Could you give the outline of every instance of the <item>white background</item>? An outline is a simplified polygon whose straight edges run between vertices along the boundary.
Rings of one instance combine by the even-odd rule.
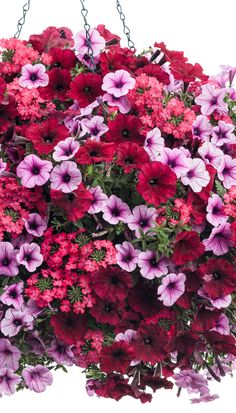
[[[169,49],[184,51],[191,63],[199,62],[203,67],[206,74],[216,74],[221,64],[236,66],[235,28],[235,20],[236,4],[234,0],[121,0],[127,19],[127,23],[131,30],[131,36],[139,51],[157,42],[164,41]],[[138,413],[159,411],[163,409],[168,413],[174,409],[178,412],[185,412],[220,413],[229,405],[234,409],[236,378],[226,377],[221,384],[212,383],[212,393],[219,393],[221,398],[211,403],[196,405],[191,405],[186,394],[182,393],[181,397],[177,399],[174,391],[163,390],[157,392],[152,403],[143,405],[138,401],[126,397],[119,402],[105,399],[90,398],[86,394],[84,387],[85,379],[78,368],[71,368],[69,374],[58,372],[54,376],[54,383],[47,391],[40,395],[26,390],[14,396],[1,398],[0,407],[9,413],[18,412],[30,413],[49,412],[64,413],[69,409],[76,413],[82,411],[91,412],[95,410],[104,413],[128,412],[130,408]],[[39,33],[48,26],[67,26],[75,33],[82,29],[83,22],[80,13],[80,0],[31,0],[32,5],[20,38],[25,39],[31,34]],[[88,17],[91,27],[103,22],[112,32],[121,35],[125,45],[125,39],[122,35],[122,26],[115,5],[115,0],[86,0],[86,4],[89,11]],[[16,24],[21,15],[21,7],[27,0],[1,0],[0,27],[0,37],[12,37],[16,31]]]

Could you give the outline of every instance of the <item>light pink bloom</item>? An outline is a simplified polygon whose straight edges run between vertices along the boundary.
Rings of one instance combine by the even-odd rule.
[[[225,222],[214,228],[213,229],[208,239],[206,239],[202,241],[205,246],[206,251],[213,251],[214,254],[218,256],[226,254],[229,250],[229,248],[233,246],[233,242],[231,240],[231,233],[230,224]]]
[[[219,317],[216,323],[216,326],[210,330],[212,331],[216,331],[223,335],[229,335],[230,333],[230,328],[229,321],[228,317],[224,314],[222,313]]]
[[[46,72],[46,67],[42,64],[37,64],[33,65],[29,63],[26,63],[22,68],[21,72],[21,76],[19,79],[19,84],[21,87],[25,87],[29,89],[40,87],[44,87],[48,85],[49,81],[49,77],[47,73]]]
[[[131,75],[125,70],[121,69],[114,72],[111,72],[105,75],[103,79],[102,90],[111,94],[118,98],[120,97],[128,94],[129,90],[133,89],[135,85],[135,79],[131,77]]]
[[[100,137],[105,133],[108,131],[108,127],[104,123],[104,118],[101,116],[94,116],[90,119],[83,119],[81,122],[82,131],[80,135],[80,137],[82,137],[87,134],[88,134],[91,139],[96,141],[100,141]]]
[[[216,170],[221,162],[221,160],[224,155],[223,151],[215,146],[213,143],[209,142],[204,142],[198,150],[198,152],[201,157],[207,166],[208,163],[215,167]]]
[[[135,249],[131,243],[126,241],[125,241],[121,244],[116,244],[115,248],[116,248],[117,252],[116,259],[117,259],[117,263],[120,267],[121,268],[128,272],[130,272],[134,271],[137,265],[138,260],[138,256],[140,252],[139,250]]]
[[[119,221],[125,222],[126,223],[129,216],[130,216],[131,212],[128,205],[124,202],[123,203],[122,199],[114,195],[111,195],[107,200],[106,204],[104,205],[102,210],[103,214],[103,219],[113,225],[117,225]]]
[[[151,161],[154,161],[158,159],[158,156],[164,147],[164,140],[161,136],[161,132],[159,128],[157,128],[157,127],[147,133],[146,138],[144,144],[144,149],[148,154],[150,158]]]
[[[2,158],[0,158],[0,175],[6,170],[7,164],[7,163],[2,160]]]
[[[196,117],[196,118],[192,125],[192,133],[194,137],[194,138],[198,138],[204,141],[205,141],[209,140],[210,132],[211,134],[212,127],[207,117],[208,116],[200,115]]]
[[[203,189],[202,188],[207,186],[210,180],[210,177],[208,171],[207,171],[204,163],[201,159],[197,158],[193,158],[195,159],[188,159],[189,163],[189,169],[187,173],[181,177],[181,180],[184,185],[189,185],[192,189],[195,192],[199,192]]]
[[[25,221],[25,227],[28,233],[33,235],[36,237],[41,237],[46,229],[47,229],[47,222],[37,213],[31,213]]]
[[[95,186],[97,187],[93,187],[89,188],[89,192],[93,195],[94,198],[90,207],[88,211],[88,213],[93,214],[95,214],[102,211],[105,205],[108,198],[107,196],[102,190],[100,186]]]
[[[16,386],[21,382],[21,380],[20,376],[14,373],[13,372],[11,369],[6,368],[2,368],[1,370],[0,368],[0,394],[10,395],[14,394],[16,390]]]
[[[21,245],[20,249],[16,256],[18,263],[24,265],[29,272],[34,272],[38,266],[39,267],[42,263],[43,261],[43,257],[40,251],[40,247],[36,243],[32,243],[30,244],[26,243]]]
[[[231,295],[229,295],[218,297],[214,299],[211,298],[205,290],[203,286],[199,291],[198,289],[198,295],[206,299],[210,302],[212,306],[218,309],[225,308],[227,308],[230,304],[232,300]]]
[[[79,149],[80,145],[78,141],[76,141],[73,137],[69,137],[62,141],[61,141],[54,147],[53,158],[57,162],[69,160],[69,159],[73,158]]]
[[[223,121],[219,121],[217,126],[216,126],[212,129],[211,136],[212,134],[211,142],[217,146],[221,146],[225,144],[231,144],[235,143],[236,139],[236,138],[233,132],[234,132],[234,125],[226,123]]]
[[[189,369],[184,369],[186,370],[182,370],[178,373],[174,374],[173,379],[174,377],[175,383],[178,387],[186,389],[188,393],[194,393],[207,394],[209,393],[208,382],[206,378],[204,378],[202,374],[198,373],[193,370]]]
[[[177,274],[173,273],[171,273],[167,275],[161,280],[162,284],[159,286],[157,292],[159,296],[160,294],[159,300],[163,301],[163,305],[168,306],[172,306],[181,296],[184,293],[185,289],[185,284],[186,278],[185,274],[181,273]]]
[[[176,175],[178,179],[182,176],[187,174],[189,170],[189,160],[181,150],[177,148],[171,149],[166,147],[161,150],[161,153],[158,159],[161,163],[168,165],[173,171]]]
[[[69,346],[64,343],[59,341],[55,339],[53,339],[50,345],[51,346],[47,348],[47,353],[57,364],[71,366],[75,363],[73,363],[74,358],[74,354],[72,350],[72,346]]]
[[[117,107],[120,112],[120,113],[124,114],[128,113],[131,109],[131,105],[130,102],[126,96],[115,97],[115,96],[109,93],[105,93],[102,98],[104,102],[105,102],[109,105],[107,106],[116,107]]]
[[[37,155],[32,154],[26,156],[22,162],[17,166],[16,171],[17,175],[21,180],[22,185],[28,188],[32,188],[36,186],[41,186],[45,184],[48,180],[50,176],[50,172],[52,168],[52,162],[40,159]]]
[[[0,301],[4,304],[8,306],[14,305],[12,306],[16,309],[20,309],[24,305],[24,301],[22,294],[24,289],[24,283],[22,282],[18,282],[18,283],[5,286],[3,292],[0,296]]]
[[[105,48],[105,40],[96,29],[90,29],[89,32],[90,40],[91,44],[91,48],[93,52],[93,56],[95,57],[99,56],[101,51]],[[74,36],[75,46],[75,50],[77,55],[79,59],[83,58],[87,53],[88,55],[88,45],[86,36],[86,32],[87,31],[83,30],[79,32]]]
[[[223,155],[225,156],[221,158],[221,161],[218,167],[218,176],[221,181],[222,181],[223,185],[226,189],[230,189],[232,185],[236,185],[236,159],[234,159],[229,155]]]
[[[16,276],[19,272],[18,268],[18,264],[16,258],[17,251],[16,251],[11,243],[7,241],[1,241],[0,244],[0,273],[1,275],[5,275],[9,277]]]
[[[208,200],[208,204],[206,209],[207,213],[206,217],[207,221],[213,225],[213,226],[217,226],[226,221],[227,221],[227,217],[224,213],[224,209],[223,211],[224,204],[220,197],[216,194],[213,194]]]
[[[34,366],[28,365],[27,367],[23,369],[22,373],[22,377],[24,380],[26,385],[29,389],[34,391],[38,393],[45,391],[46,387],[52,384],[53,380],[53,378],[52,374],[49,369],[41,365],[38,365]]]
[[[18,334],[21,329],[32,329],[33,327],[33,317],[25,312],[23,308],[23,310],[18,310],[10,308],[6,312],[4,317],[1,321],[0,326],[1,332],[6,336],[12,337]]]
[[[19,360],[21,356],[21,353],[19,349],[11,344],[9,340],[4,338],[0,338],[0,368],[8,368],[14,371],[18,370],[19,366]]]
[[[212,395],[209,393],[207,393],[202,395],[198,398],[196,398],[190,399],[192,404],[200,403],[203,402],[207,402],[214,401],[214,400],[219,398],[219,395],[216,394]]]
[[[201,106],[201,113],[204,115],[208,116],[212,114],[215,110],[227,112],[227,106],[225,102],[224,103],[224,98],[226,94],[226,89],[215,89],[209,84],[207,84],[202,86],[202,93],[195,98],[195,100],[196,104]]]
[[[138,265],[140,268],[140,272],[143,277],[147,279],[153,279],[156,277],[162,277],[162,276],[167,274],[168,273],[167,260],[164,258],[159,258],[154,250],[148,250],[147,251],[141,252],[138,257]]]
[[[152,228],[156,226],[156,222],[155,221],[157,217],[157,211],[156,209],[151,207],[147,207],[146,205],[138,205],[132,210],[132,214],[127,218],[127,223],[129,228],[133,231],[135,231],[135,236],[139,238],[141,235],[141,230],[144,234],[145,233]]]
[[[53,189],[60,190],[65,193],[69,193],[77,189],[79,185],[82,181],[82,176],[80,171],[77,167],[76,163],[72,161],[63,161],[60,165],[56,165],[52,170],[50,179],[51,181],[51,188]]]

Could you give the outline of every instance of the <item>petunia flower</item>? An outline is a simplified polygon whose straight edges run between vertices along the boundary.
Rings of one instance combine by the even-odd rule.
[[[50,347],[48,347],[46,352],[49,356],[49,357],[53,358],[56,363],[62,365],[73,366],[74,354],[72,350],[72,346],[68,346],[68,345],[54,338],[51,342]]]
[[[209,84],[207,84],[202,86],[202,93],[195,98],[195,100],[196,104],[201,106],[201,113],[206,116],[208,116],[212,114],[215,110],[228,112],[227,111],[227,106],[225,102],[224,103],[224,98],[226,94],[226,89],[215,89]]]
[[[104,122],[104,118],[101,116],[94,116],[90,119],[82,119],[81,124],[82,132],[80,133],[80,137],[82,137],[87,134],[88,134],[91,139],[93,140],[100,141],[100,137],[109,130],[107,126]]]
[[[10,308],[6,312],[4,318],[1,320],[0,327],[1,332],[6,336],[12,337],[16,335],[20,332],[21,329],[32,329],[33,327],[33,316],[25,312],[24,309],[20,310],[18,310]]]
[[[207,213],[206,217],[207,221],[213,225],[213,226],[217,226],[223,223],[227,220],[227,216],[224,213],[223,207],[224,207],[223,201],[221,199],[218,194],[213,194],[208,200],[208,204],[206,209]]]
[[[229,248],[233,246],[233,243],[231,239],[231,234],[230,223],[223,222],[223,223],[213,229],[209,237],[210,238],[205,239],[202,241],[205,246],[206,251],[213,251],[214,254],[218,256],[226,254],[229,250]]]
[[[18,370],[19,366],[19,361],[21,357],[21,353],[19,349],[11,344],[9,340],[1,337],[0,342],[0,368],[8,368],[14,371]]]
[[[226,315],[222,313],[219,317],[216,323],[216,326],[211,329],[211,331],[216,331],[220,333],[221,334],[225,335],[229,335],[230,333],[230,329],[229,320],[227,316]]]
[[[48,180],[50,176],[50,172],[52,168],[52,164],[50,161],[42,160],[37,156],[33,154],[26,156],[23,161],[20,162],[16,169],[17,176],[22,179],[21,180],[22,185],[28,188],[32,188],[36,186],[41,186],[45,184]]]
[[[143,277],[147,279],[153,279],[156,277],[162,277],[162,276],[167,274],[168,273],[167,260],[164,258],[158,258],[158,257],[155,251],[151,250],[146,250],[148,251],[142,252],[140,253],[138,257],[138,265],[140,268],[140,272]]]
[[[49,369],[39,364],[35,366],[28,365],[26,368],[23,369],[22,374],[22,378],[23,378],[26,385],[29,389],[34,391],[38,393],[45,391],[46,387],[52,384],[53,378],[52,374]]]
[[[22,68],[21,72],[21,76],[19,79],[19,84],[21,87],[25,87],[29,89],[40,87],[44,87],[48,85],[49,81],[49,77],[47,73],[46,72],[46,67],[42,64],[37,64],[33,65],[29,63],[26,63]]]
[[[189,170],[189,159],[185,155],[180,149],[176,148],[171,149],[166,147],[166,148],[161,149],[161,153],[158,159],[161,163],[168,165],[176,175],[178,179],[182,176],[187,174]]]
[[[5,163],[1,157],[0,160],[0,177],[5,170],[6,170],[7,165],[6,161]]]
[[[205,163],[207,166],[207,164],[211,164],[216,169],[218,169],[218,167],[221,162],[221,160],[224,155],[223,151],[219,148],[214,145],[213,143],[209,142],[204,142],[200,147],[198,150],[198,152],[201,157]]]
[[[221,146],[225,144],[234,144],[236,140],[236,137],[233,132],[234,132],[234,126],[235,125],[226,123],[223,121],[219,121],[217,126],[213,127],[211,134],[212,135],[211,142],[217,146],[217,147]]]
[[[103,219],[113,225],[117,225],[119,221],[126,222],[131,213],[131,212],[127,204],[121,200],[122,199],[114,195],[111,195],[108,199],[102,210],[103,214]]]
[[[0,296],[0,301],[4,304],[8,306],[14,305],[13,306],[14,308],[19,310],[23,305],[24,304],[24,300],[22,295],[24,288],[24,283],[22,282],[18,282],[18,283],[5,286],[4,291]]]
[[[189,169],[185,174],[181,176],[181,180],[184,185],[189,185],[192,189],[195,192],[199,192],[203,189],[202,188],[207,186],[210,180],[210,176],[206,168],[204,163],[201,159],[197,158],[193,158],[195,159],[189,159]]]
[[[107,196],[102,190],[100,186],[95,186],[97,187],[93,187],[89,188],[89,192],[92,194],[94,199],[93,200],[89,209],[88,208],[88,213],[93,214],[95,214],[102,211],[105,205],[108,198]]]
[[[14,249],[13,245],[9,242],[0,241],[0,275],[5,275],[9,277],[17,275],[19,271],[18,268],[18,264],[16,258],[17,251],[15,250]]]
[[[139,250],[135,249],[131,243],[126,241],[125,241],[121,244],[116,244],[115,248],[116,248],[117,252],[116,259],[117,259],[117,263],[119,267],[128,272],[130,272],[134,271],[137,265],[138,260],[138,256],[140,252]]]
[[[161,132],[159,128],[156,127],[147,133],[146,138],[144,144],[144,148],[146,152],[147,152],[149,156],[151,161],[157,160],[158,156],[163,148],[164,148],[164,140],[161,136]]]
[[[65,193],[69,193],[77,189],[79,185],[82,181],[82,176],[80,171],[77,167],[76,163],[72,161],[65,161],[60,164],[61,165],[56,165],[52,170],[50,179],[51,181],[51,188],[53,189],[60,190]]]
[[[125,70],[121,69],[114,72],[111,72],[105,75],[103,79],[102,90],[111,94],[118,98],[120,97],[128,94],[129,90],[133,89],[135,85],[135,79],[131,77],[131,75]]]
[[[144,234],[145,233],[150,229],[154,227],[155,227],[156,223],[155,221],[158,215],[156,209],[151,207],[147,207],[146,205],[137,205],[132,211],[132,215],[130,215],[127,219],[127,224],[129,228],[133,231],[135,231],[135,236],[140,238],[141,234],[141,230]]]
[[[73,158],[79,149],[80,145],[78,141],[71,137],[67,137],[64,141],[60,141],[54,148],[53,157],[54,160],[58,162],[65,161],[70,159]]]
[[[179,372],[174,374],[173,379],[174,377],[175,383],[178,387],[186,389],[189,393],[196,393],[205,394],[209,393],[208,384],[208,383],[207,379],[203,377],[203,375],[190,369],[184,369]]]
[[[37,213],[31,213],[25,221],[25,227],[28,233],[31,234],[36,237],[41,237],[46,229],[47,229],[47,222]]]
[[[102,98],[104,102],[105,102],[109,105],[108,106],[114,107],[118,107],[119,111],[123,114],[127,114],[131,109],[131,104],[126,95],[124,96],[117,97],[112,94],[108,93],[105,93]]]
[[[85,30],[83,30],[79,32],[74,36],[76,54],[80,61],[87,53],[88,55],[88,48],[87,35]],[[105,40],[96,29],[90,29],[89,31],[90,43],[91,48],[93,52],[93,56],[95,57],[99,56],[100,52],[105,48]]]
[[[186,278],[185,274],[181,273],[175,274],[176,273],[171,273],[162,278],[162,284],[159,286],[157,292],[159,296],[160,294],[159,300],[163,301],[163,305],[168,306],[172,306],[181,296],[184,293],[185,289],[185,284]]]
[[[194,138],[197,138],[202,140],[205,141],[209,140],[210,135],[212,128],[212,126],[209,121],[207,116],[202,115],[198,115],[192,125],[192,133]]]
[[[226,189],[230,189],[233,185],[236,185],[236,159],[234,159],[229,155],[224,155],[221,159],[221,161],[218,167],[218,176],[221,181],[222,181],[223,185]]]
[[[1,368],[0,371],[0,394],[10,395],[14,394],[16,390],[16,386],[21,382],[21,377],[17,374],[13,373],[13,372],[11,369],[7,368]]]
[[[26,243],[22,244],[19,251],[16,256],[18,264],[24,265],[29,272],[34,272],[38,266],[39,267],[42,263],[43,261],[43,257],[40,251],[40,246],[35,243]]]

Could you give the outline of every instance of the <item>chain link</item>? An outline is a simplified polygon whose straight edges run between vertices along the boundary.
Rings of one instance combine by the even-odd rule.
[[[93,51],[90,34],[90,30],[91,28],[87,20],[88,11],[85,7],[84,2],[86,0],[80,0],[81,6],[82,6],[81,11],[81,15],[83,16],[85,33],[86,33],[86,45],[88,48],[87,54],[90,60],[91,66],[91,70],[95,72],[96,66],[94,59]]]
[[[135,49],[135,45],[133,41],[131,40],[130,35],[130,30],[128,26],[126,24],[125,20],[125,16],[122,10],[122,7],[119,1],[120,0],[116,0],[116,7],[123,25],[123,31],[127,38],[128,46],[129,48],[134,50]]]
[[[30,1],[32,0],[28,0],[23,6],[23,14],[21,18],[19,20],[17,24],[17,30],[14,36],[14,38],[18,39],[19,38],[23,27],[25,23],[26,17],[26,15],[30,8]]]

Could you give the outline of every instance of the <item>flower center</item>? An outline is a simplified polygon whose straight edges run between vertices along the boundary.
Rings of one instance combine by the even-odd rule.
[[[144,227],[148,226],[148,222],[147,219],[142,219],[144,220],[140,220],[139,225],[140,227]]]
[[[32,168],[32,173],[33,175],[37,175],[41,172],[40,171],[39,167],[35,166]]]
[[[151,345],[153,341],[150,337],[145,337],[143,341],[144,341],[144,344]]]
[[[26,253],[24,256],[24,260],[28,262],[28,260],[29,262],[32,258],[30,253]]]
[[[33,81],[37,80],[37,75],[34,73],[33,72],[30,76],[30,80]]]
[[[19,326],[22,325],[22,321],[19,319],[15,319],[13,322],[13,323],[15,326]]]
[[[128,129],[124,129],[122,130],[122,134],[124,137],[128,137],[130,133]]]
[[[86,93],[84,94],[89,94],[91,91],[91,87],[89,86],[85,86],[83,89],[83,91]]]
[[[221,279],[221,274],[217,272],[213,272],[215,273],[212,273],[212,275],[214,279],[214,280],[218,280]]]
[[[113,352],[113,356],[116,358],[120,358],[123,354],[123,351],[121,350],[115,350],[117,351]]]
[[[9,294],[10,298],[16,299],[18,294],[17,295],[17,291],[16,290],[12,290]]]
[[[159,181],[158,178],[154,178],[150,180],[149,183],[149,184],[155,186],[153,185],[157,185]]]
[[[117,276],[113,276],[111,279],[111,283],[114,285],[117,285],[119,282],[119,280]]]
[[[10,262],[8,258],[6,257],[5,256],[1,262],[2,265],[4,266],[8,266]]]
[[[111,311],[111,307],[108,303],[107,306],[106,304],[104,308],[105,312],[110,313]]]
[[[29,223],[29,228],[32,230],[36,230],[38,227],[37,223],[34,221],[33,221]]]
[[[63,178],[63,182],[68,183],[70,181],[71,177],[67,172],[65,175],[64,173],[62,180]]]
[[[117,217],[120,215],[120,212],[118,208],[116,206],[111,212],[112,216]]]

